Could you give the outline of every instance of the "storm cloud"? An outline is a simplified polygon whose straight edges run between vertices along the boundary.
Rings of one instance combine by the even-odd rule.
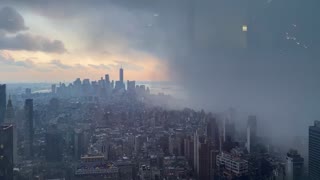
[[[12,1],[13,5],[32,9],[34,13],[38,13],[61,24],[73,19],[80,21],[75,28],[85,42],[89,50],[129,53],[131,51],[141,51],[149,53],[163,60],[168,65],[170,70],[169,79],[184,87],[189,94],[190,106],[206,109],[212,111],[222,111],[232,106],[243,112],[257,114],[262,125],[272,126],[275,131],[269,134],[298,133],[305,133],[309,124],[320,115],[316,107],[320,99],[320,88],[318,80],[320,73],[319,52],[320,38],[319,34],[320,24],[316,19],[319,15],[319,2],[313,1],[285,0],[260,0],[243,0],[239,1],[227,0],[222,1],[214,0],[163,0],[159,1],[141,0],[115,0],[105,1],[101,0],[85,1],[34,1]],[[246,32],[242,31],[243,26],[249,27]],[[34,49],[47,49],[40,46]],[[285,127],[289,131],[281,131]]]
[[[14,33],[29,29],[26,26],[23,17],[14,9],[10,7],[5,7],[0,9],[0,30],[3,30],[10,33]]]
[[[62,53],[66,52],[66,48],[64,46],[63,42],[58,40],[51,40],[45,37],[34,35],[27,33],[21,32],[29,29],[25,24],[23,17],[13,8],[9,7],[4,7],[0,9],[0,31],[3,30],[0,34],[0,50],[18,50],[35,51],[39,51],[57,53]]]
[[[41,36],[36,36],[31,34],[25,33],[21,34],[19,34],[12,36],[0,35],[0,49],[3,50],[16,50],[37,51],[50,52],[57,53],[62,53],[66,52],[64,45],[61,41],[57,40],[51,40]]]

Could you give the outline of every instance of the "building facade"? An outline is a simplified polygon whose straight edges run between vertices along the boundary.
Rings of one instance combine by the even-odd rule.
[[[240,177],[246,175],[248,172],[248,161],[245,160],[241,158],[228,153],[222,152],[216,156],[216,162],[218,167],[223,167],[225,171],[238,177]]]
[[[6,85],[4,84],[1,85],[0,83],[0,124],[4,122],[5,118],[6,108]]]
[[[11,125],[4,125],[0,126],[0,179],[3,180],[12,180],[13,178],[13,126]]]
[[[320,121],[315,121],[313,126],[310,126],[309,129],[309,179],[312,180],[316,180],[320,179]]]
[[[33,122],[33,114],[34,116],[33,107],[33,99],[26,99],[25,102],[24,110],[25,120],[25,151],[24,151],[26,159],[31,159],[33,156],[33,137],[34,133]]]
[[[286,162],[286,180],[302,180],[303,178],[303,172],[304,160],[296,150],[291,150],[287,153]]]

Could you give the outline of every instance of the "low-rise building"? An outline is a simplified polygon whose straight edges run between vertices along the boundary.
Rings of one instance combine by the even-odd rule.
[[[234,155],[229,153],[222,152],[216,156],[216,163],[218,167],[224,168],[224,170],[228,171],[237,176],[242,176],[248,173],[248,162],[240,157]]]

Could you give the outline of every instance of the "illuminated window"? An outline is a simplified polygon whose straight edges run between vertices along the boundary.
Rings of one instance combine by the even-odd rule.
[[[249,31],[248,30],[248,29],[247,25],[243,25],[242,27],[242,31],[245,32]]]

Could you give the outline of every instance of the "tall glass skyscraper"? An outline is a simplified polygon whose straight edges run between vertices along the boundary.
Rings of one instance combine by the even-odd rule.
[[[119,73],[120,78],[120,82],[123,83],[124,79],[124,73],[123,75],[124,72],[122,66],[120,69],[120,73],[119,71],[120,75]]]
[[[34,132],[33,127],[33,99],[26,99],[25,101],[25,105],[24,109],[25,115],[25,152],[26,157],[31,159],[33,156],[33,136]]]
[[[310,126],[309,129],[309,179],[312,180],[319,180],[320,178],[320,121],[315,121],[314,124],[314,126]]]
[[[6,110],[6,86],[5,84],[1,85],[0,83],[0,124],[4,122],[5,118]]]
[[[4,125],[0,126],[0,179],[3,180],[12,180],[13,178],[13,126],[11,125]]]

